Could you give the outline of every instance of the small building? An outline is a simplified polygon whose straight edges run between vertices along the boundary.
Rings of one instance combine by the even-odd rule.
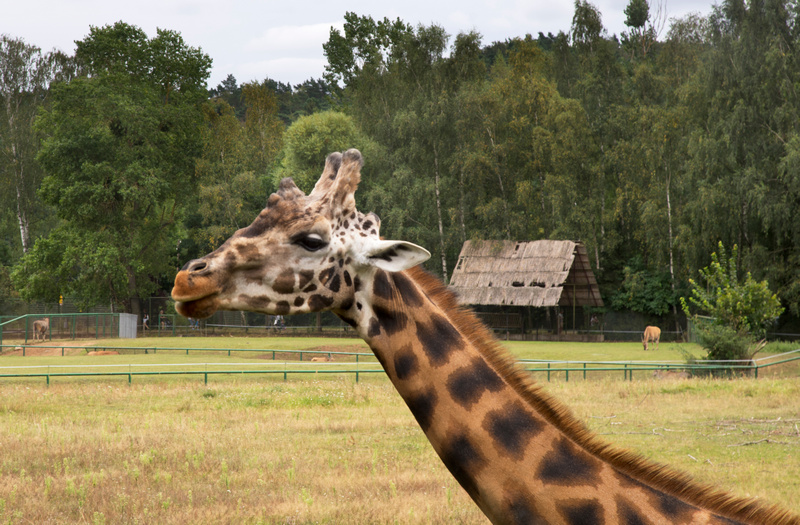
[[[528,241],[483,241],[465,241],[450,281],[450,289],[458,295],[461,304],[472,306],[489,326],[510,336],[511,332],[520,333],[524,339],[597,340],[603,336],[591,334],[595,319],[585,319],[590,314],[587,307],[602,308],[603,303],[585,246],[581,242],[548,240]]]

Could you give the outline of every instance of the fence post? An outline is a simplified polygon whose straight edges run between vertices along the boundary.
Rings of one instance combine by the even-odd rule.
[[[547,374],[547,378],[548,382],[550,382],[551,372],[550,374],[551,363],[548,362],[547,367],[548,370]]]

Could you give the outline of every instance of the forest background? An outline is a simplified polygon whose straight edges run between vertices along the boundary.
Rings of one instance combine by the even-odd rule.
[[[585,243],[607,307],[657,316],[678,312],[680,301],[719,245],[734,246],[738,271],[768,282],[786,308],[782,323],[794,323],[800,312],[800,6],[788,0],[726,0],[709,12],[666,21],[658,4],[632,0],[625,9],[627,32],[609,36],[596,6],[577,0],[570,33],[528,35],[486,45],[475,32],[450,36],[439,25],[417,26],[347,13],[343,32],[333,29],[325,46],[326,76],[293,86],[269,78],[241,84],[232,76],[215,88],[207,89],[211,58],[170,29],[151,37],[125,22],[92,29],[72,56],[42,52],[36,45],[5,34],[0,42],[0,298],[55,302],[63,295],[84,307],[104,305],[139,314],[145,297],[168,295],[177,267],[208,252],[254,219],[282,177],[292,176],[303,191],[310,191],[328,153],[357,146],[366,158],[357,205],[383,218],[382,235],[422,244],[434,254],[427,267],[447,281],[465,239],[571,239]]]

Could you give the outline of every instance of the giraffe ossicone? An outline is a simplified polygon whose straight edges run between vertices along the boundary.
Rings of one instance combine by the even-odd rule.
[[[244,310],[281,315],[329,310],[353,326],[370,347],[446,467],[492,522],[527,524],[650,524],[663,523],[800,525],[800,518],[787,510],[752,499],[736,497],[600,441],[560,403],[549,396],[521,369],[473,314],[459,306],[454,296],[436,279],[417,266],[431,255],[423,248],[405,241],[381,240],[379,217],[357,211],[354,197],[363,161],[357,149],[329,155],[320,179],[308,196],[286,178],[253,223],[236,233],[214,252],[186,264],[176,277],[172,293],[179,314],[204,319],[219,309]]]

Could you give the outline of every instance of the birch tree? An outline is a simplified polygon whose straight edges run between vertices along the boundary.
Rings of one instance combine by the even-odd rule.
[[[42,173],[34,159],[38,143],[33,131],[33,122],[38,110],[46,101],[50,84],[61,70],[66,58],[57,52],[42,53],[40,48],[26,43],[21,39],[0,35],[0,143],[0,169],[3,198],[13,207],[19,231],[22,252],[27,253],[32,245],[31,225],[42,212],[42,204],[35,192],[41,182]]]

